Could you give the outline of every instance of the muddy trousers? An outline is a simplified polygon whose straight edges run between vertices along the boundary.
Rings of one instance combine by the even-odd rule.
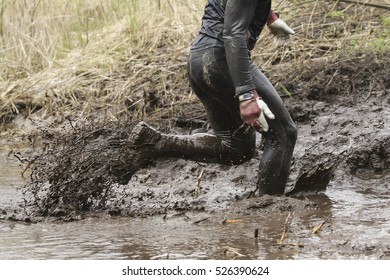
[[[206,50],[191,53],[188,64],[188,73],[191,87],[204,106],[211,126],[215,134],[197,134],[185,136],[162,134],[157,146],[157,157],[173,156],[205,162],[212,162],[231,165],[240,164],[253,158],[256,147],[256,130],[244,124],[240,116],[238,99],[234,97],[235,89],[229,73],[224,50],[217,48],[211,48]],[[297,130],[283,102],[268,79],[252,64],[251,74],[258,93],[274,114],[276,120],[269,120],[270,131],[262,135],[265,139],[264,151],[259,166],[257,188],[261,194],[283,194],[290,170],[290,166],[297,135]]]

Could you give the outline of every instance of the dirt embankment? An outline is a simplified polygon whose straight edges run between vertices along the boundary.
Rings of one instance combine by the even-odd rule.
[[[90,212],[102,211],[111,215],[135,216],[164,215],[172,211],[178,213],[184,212],[231,213],[245,215],[305,210],[315,208],[317,203],[296,198],[298,191],[324,191],[330,182],[348,185],[351,180],[362,180],[368,187],[372,184],[388,184],[390,165],[390,112],[388,108],[390,103],[388,70],[389,60],[387,56],[376,58],[366,54],[346,61],[311,65],[303,74],[302,82],[290,89],[302,94],[285,97],[285,101],[299,129],[299,136],[294,156],[291,176],[288,185],[293,192],[284,197],[253,197],[261,149],[252,161],[239,166],[223,166],[215,164],[206,164],[178,159],[142,160],[137,150],[133,150],[129,142],[134,124],[112,123],[73,126],[71,121],[64,126],[67,134],[49,132],[40,134],[39,139],[31,136],[31,141],[42,141],[43,145],[33,150],[29,160],[25,162],[31,175],[31,183],[25,188],[26,208],[33,216],[28,219],[40,219],[47,216],[68,220],[81,218]],[[170,131],[185,134],[207,130],[207,122],[198,121],[194,123],[184,115]],[[5,208],[1,217],[25,220],[23,212],[9,214]]]
[[[0,121],[4,134],[20,140],[22,135],[16,131],[24,130],[23,139],[32,146],[32,150],[21,158],[32,181],[25,188],[26,210],[36,219],[49,216],[64,219],[75,219],[94,211],[103,211],[112,215],[137,216],[164,214],[170,211],[230,211],[246,214],[271,211],[275,212],[310,208],[313,203],[287,196],[281,197],[251,197],[255,186],[258,162],[262,152],[260,148],[254,159],[242,165],[233,167],[199,163],[178,159],[150,160],[144,161],[128,142],[132,129],[137,121],[143,119],[165,132],[184,134],[208,131],[206,115],[199,101],[190,93],[185,73],[186,48],[175,49],[175,40],[168,40],[170,34],[166,33],[148,55],[131,51],[119,61],[115,71],[103,75],[99,69],[77,69],[80,65],[76,64],[74,72],[69,72],[70,66],[40,73],[20,82],[9,83],[1,97],[11,96],[0,109]],[[288,21],[297,31],[293,47],[275,51],[269,43],[273,39],[265,32],[260,49],[253,52],[254,60],[275,85],[285,102],[299,130],[299,136],[293,159],[292,173],[288,185],[289,189],[321,191],[328,187],[329,182],[347,184],[351,180],[359,180],[366,185],[387,184],[389,173],[389,72],[390,60],[386,51],[386,38],[376,38],[387,26],[381,23],[384,11],[363,5],[315,1],[315,3],[302,3],[285,9],[300,14]],[[25,212],[3,209],[1,218],[26,219]],[[379,50],[371,53],[361,38],[375,39]],[[37,125],[33,120],[34,113],[44,117]],[[361,53],[352,47],[354,43],[362,47]],[[108,117],[115,120],[107,123]],[[71,63],[83,56],[77,56]]]

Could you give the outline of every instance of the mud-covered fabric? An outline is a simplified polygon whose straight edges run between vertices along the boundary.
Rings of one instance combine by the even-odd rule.
[[[188,74],[191,87],[205,107],[209,121],[215,133],[221,141],[218,150],[225,154],[218,158],[218,162],[225,163],[239,164],[251,159],[255,155],[256,145],[256,139],[255,130],[244,124],[240,115],[239,102],[235,95],[254,89],[256,90],[275,116],[275,120],[268,120],[270,130],[266,133],[262,133],[265,140],[263,152],[259,167],[259,178],[257,186],[261,194],[283,194],[289,173],[292,156],[297,136],[296,127],[281,99],[271,83],[251,60],[249,53],[266,22],[269,14],[271,1],[265,0],[209,0],[206,6],[200,33],[193,43],[188,62]],[[209,155],[214,154],[210,150]]]
[[[269,15],[271,6],[271,0],[230,0],[209,0],[206,5],[199,34],[192,47],[194,50],[207,48],[210,47],[224,47],[223,34],[223,30],[225,19],[225,8],[228,1],[234,10],[240,8],[235,6],[241,2],[251,2],[251,8],[253,11],[253,15],[250,19],[250,24],[248,27],[247,33],[248,49],[252,50],[262,30],[265,25]],[[247,20],[250,15],[246,15]]]
[[[235,85],[235,93],[239,94],[247,92],[255,88],[255,87],[250,75],[250,58],[249,51],[253,49],[260,34],[268,18],[270,12],[271,4],[271,0],[209,0],[206,5],[199,36],[195,40],[191,49],[192,51],[196,51],[213,47],[221,48],[225,48],[227,61],[232,79]]]
[[[189,80],[192,88],[205,107],[209,121],[215,133],[222,141],[219,150],[229,153],[220,157],[219,162],[224,163],[240,164],[251,159],[254,155],[256,150],[255,135],[255,130],[244,124],[240,116],[238,99],[234,97],[234,85],[230,77],[226,59],[225,49],[220,48],[211,48],[191,53],[188,62],[188,68]],[[297,136],[296,127],[286,107],[271,83],[252,62],[249,67],[251,77],[259,94],[275,116],[275,120],[268,120],[270,130],[266,133],[262,133],[265,140],[263,152],[259,167],[259,179],[257,186],[262,194],[283,194],[289,173],[292,156]],[[210,156],[215,152],[209,151]]]

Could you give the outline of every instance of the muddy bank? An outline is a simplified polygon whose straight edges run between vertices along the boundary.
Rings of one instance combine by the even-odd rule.
[[[39,145],[27,155],[17,156],[24,163],[31,182],[24,188],[25,210],[17,215],[12,214],[12,219],[38,219],[49,216],[68,220],[79,219],[93,211],[103,212],[116,216],[137,216],[166,215],[171,211],[182,212],[230,213],[244,215],[298,211],[316,208],[310,201],[298,197],[303,195],[299,191],[319,192],[325,191],[329,184],[342,184],[346,187],[353,181],[362,179],[367,186],[379,184],[387,187],[389,175],[390,135],[389,128],[390,114],[387,107],[390,103],[388,91],[388,58],[383,56],[378,64],[369,56],[360,56],[343,63],[316,64],[302,72],[302,82],[289,88],[294,96],[285,98],[287,106],[298,126],[298,141],[294,154],[292,172],[288,183],[287,196],[279,197],[257,197],[254,193],[258,165],[261,154],[261,136],[258,135],[258,154],[249,162],[239,166],[224,166],[177,159],[145,160],[135,144],[132,133],[135,123],[121,123],[117,122],[75,125],[69,120],[61,129],[65,134],[47,130],[37,136],[28,138],[32,145]],[[208,131],[206,122],[198,121],[194,123],[183,116],[169,132],[176,134],[184,134]],[[2,218],[11,218],[4,208]],[[315,70],[319,75],[308,75]],[[30,217],[25,217],[25,213],[32,213]]]
[[[62,127],[53,129],[47,128],[26,138],[30,148],[8,153],[7,157],[20,160],[28,183],[21,190],[23,194],[13,197],[13,201],[0,206],[0,219],[7,228],[11,222],[19,228],[38,222],[37,226],[54,225],[60,229],[64,221],[74,221],[90,230],[98,224],[103,233],[107,225],[119,227],[130,236],[138,236],[143,246],[114,248],[102,247],[102,255],[91,255],[104,258],[119,250],[119,255],[126,258],[210,258],[229,259],[268,258],[272,259],[295,258],[359,258],[390,259],[390,215],[388,207],[390,196],[390,105],[388,72],[385,58],[379,67],[367,68],[367,60],[355,59],[353,65],[372,77],[350,75],[355,86],[351,92],[351,83],[343,83],[345,76],[333,75],[341,71],[342,64],[322,65],[327,71],[318,73],[316,82],[304,83],[289,90],[295,90],[293,97],[284,97],[287,106],[298,126],[298,139],[286,196],[258,196],[254,194],[258,166],[261,155],[261,135],[257,138],[258,152],[251,161],[237,166],[225,166],[171,158],[143,161],[132,144],[131,133],[136,123],[78,123],[68,121]],[[194,121],[184,115],[177,120],[169,133],[186,134],[208,131],[206,121],[201,118]],[[332,93],[314,85],[327,84],[333,80],[340,90]],[[53,232],[54,239],[67,240]],[[168,128],[153,124],[166,132]],[[8,257],[16,249],[9,248]],[[169,245],[172,253],[163,250]],[[188,247],[188,240],[195,240]],[[166,234],[163,242],[160,234]],[[377,69],[372,74],[368,69]],[[208,243],[209,251],[203,248]],[[186,245],[179,245],[181,239]],[[134,223],[134,228],[127,225]],[[152,225],[160,225],[159,229]]]

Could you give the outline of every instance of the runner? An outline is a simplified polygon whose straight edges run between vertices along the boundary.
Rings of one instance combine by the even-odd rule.
[[[290,166],[297,135],[297,129],[287,110],[277,92],[269,81],[251,60],[250,52],[254,47],[263,27],[267,25],[279,45],[286,43],[294,31],[271,10],[271,0],[209,0],[206,5],[199,34],[194,41],[190,53],[188,63],[188,74],[191,87],[204,106],[211,126],[215,134],[197,134],[185,136],[178,136],[161,134],[143,123],[137,127],[154,139],[159,139],[155,147],[155,156],[174,156],[206,162],[214,162],[233,165],[241,164],[253,158],[255,151],[256,131],[260,132],[265,140],[264,151],[260,162],[257,188],[260,194],[269,194],[278,195],[283,194],[290,171]]]

